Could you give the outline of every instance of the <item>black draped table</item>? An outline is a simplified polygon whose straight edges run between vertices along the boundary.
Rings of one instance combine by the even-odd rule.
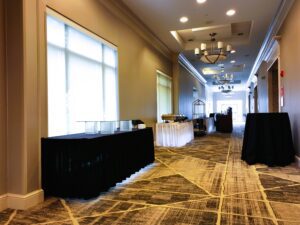
[[[294,162],[295,153],[294,151],[291,130],[289,117],[287,113],[249,113],[247,116],[244,135],[242,151],[242,160],[244,160],[249,164],[261,163],[265,164],[269,166],[285,166],[293,162]]]
[[[98,196],[100,192],[105,191],[114,186],[142,168],[154,161],[154,144],[152,127],[143,129],[124,132],[119,132],[107,135],[101,134],[77,134],[46,138],[42,138],[42,186],[46,195],[66,197],[88,198]]]

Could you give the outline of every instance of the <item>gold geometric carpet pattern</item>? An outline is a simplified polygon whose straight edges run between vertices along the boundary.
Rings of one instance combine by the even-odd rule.
[[[156,147],[155,152],[156,162],[135,174],[124,182],[118,185],[107,192],[103,193],[97,198],[89,200],[50,198],[46,199],[44,203],[25,211],[8,209],[0,213],[0,224],[53,224],[64,225],[73,224],[92,225],[96,224],[113,225],[149,225],[160,224],[169,225],[208,224],[259,225],[295,225],[300,224],[300,170],[293,165],[285,167],[269,167],[262,165],[250,166],[240,160],[242,141],[242,128],[236,128],[232,135],[216,133],[197,138],[183,147],[178,148]]]

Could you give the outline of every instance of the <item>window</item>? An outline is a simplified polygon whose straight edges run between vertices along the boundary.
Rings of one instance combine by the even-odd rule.
[[[61,21],[49,15],[47,17],[47,61],[48,67],[48,135],[51,136],[84,132],[84,123],[78,121],[101,120],[118,120],[118,86],[117,63],[117,53],[116,48],[106,43],[94,35],[84,31],[80,28],[75,27]]]
[[[163,114],[167,114],[172,113],[172,81],[170,77],[164,74],[159,71],[157,71],[157,120],[158,122],[162,122],[161,115]]]

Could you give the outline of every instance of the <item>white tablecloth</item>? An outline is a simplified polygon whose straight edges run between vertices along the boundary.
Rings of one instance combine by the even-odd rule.
[[[183,146],[187,143],[194,139],[193,123],[191,122],[183,122],[181,123],[176,122],[172,123],[157,123],[156,126],[156,145],[160,146],[164,146],[179,147]]]

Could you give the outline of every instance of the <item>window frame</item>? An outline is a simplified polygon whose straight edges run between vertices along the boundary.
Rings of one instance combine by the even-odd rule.
[[[99,36],[85,27],[80,25],[66,17],[47,7],[45,15],[45,40],[46,52],[45,50],[46,55],[45,60],[46,58],[46,80],[47,86],[46,84],[47,110],[46,108],[48,114],[49,110],[49,105],[48,101],[49,97],[48,84],[48,46],[52,46],[54,48],[64,51],[67,56],[72,55],[84,59],[91,61],[96,64],[101,65],[102,75],[103,81],[102,79],[103,84],[105,83],[105,71],[107,68],[115,70],[116,99],[116,120],[119,120],[120,114],[120,107],[119,84],[119,60],[118,47],[110,42]],[[87,36],[101,43],[102,47],[102,62],[96,60],[77,53],[65,47],[61,47],[54,44],[48,42],[47,35],[47,17],[49,16],[63,23],[67,26],[82,33]],[[114,50],[116,55],[115,54],[116,65],[115,67],[110,65],[106,64],[104,58],[104,48],[107,47]],[[105,90],[105,85],[103,85],[102,93],[103,93],[103,112],[105,112],[107,98],[104,97],[106,89]],[[47,133],[49,137],[49,114],[47,117]]]
[[[158,98],[158,77],[161,76],[162,76],[168,79],[171,83],[171,97],[170,101],[171,105],[171,114],[173,111],[173,81],[172,77],[166,74],[159,70],[156,70],[156,102],[157,108],[156,112],[157,116],[157,123],[160,122],[162,122],[161,115],[159,115],[159,106],[158,101],[159,103]]]

